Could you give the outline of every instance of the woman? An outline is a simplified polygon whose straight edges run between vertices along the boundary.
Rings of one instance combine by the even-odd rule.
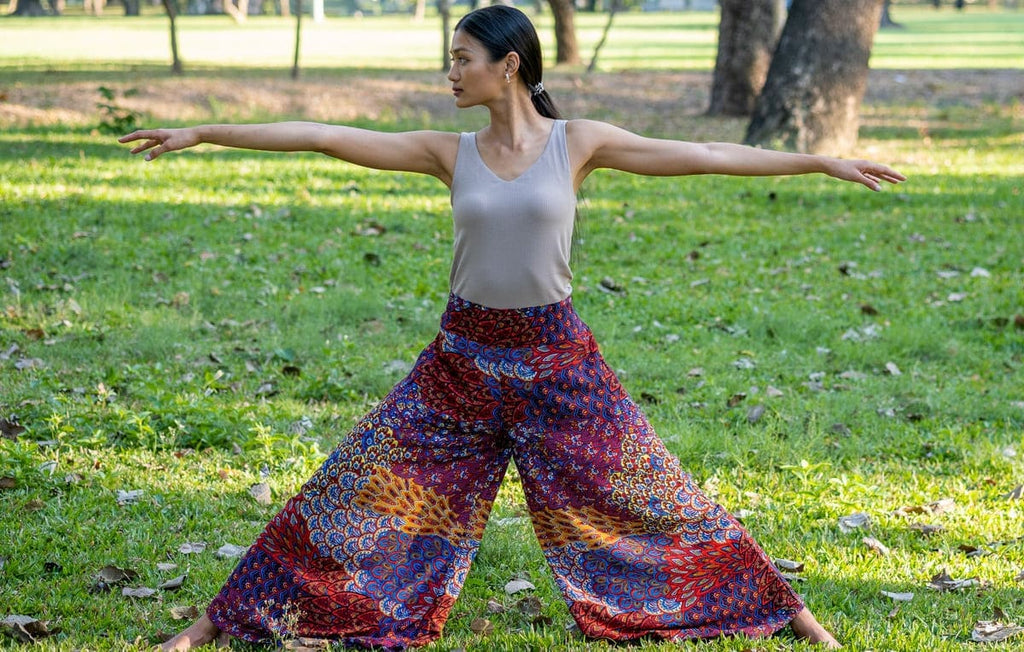
[[[392,133],[300,122],[137,131],[121,138],[148,160],[202,143],[271,151],[316,151],[365,167],[431,174],[451,188],[455,237],[450,299],[437,337],[422,353],[411,373],[349,434],[304,487],[267,526],[200,620],[165,644],[164,649],[181,650],[233,636],[255,641],[275,634],[338,638],[355,644],[401,647],[421,645],[438,638],[476,551],[492,501],[511,457],[515,458],[539,540],[559,586],[583,634],[622,641],[647,635],[678,639],[738,634],[766,636],[789,624],[798,637],[839,648],[736,520],[705,498],[666,449],[601,358],[589,330],[572,309],[569,258],[577,188],[594,169],[607,168],[648,175],[767,175],[823,173],[879,191],[880,181],[897,183],[905,177],[881,164],[760,150],[729,144],[698,144],[645,138],[601,122],[561,119],[543,87],[540,45],[527,16],[503,5],[467,13],[454,30],[449,78],[457,107],[486,106],[491,123],[473,135],[427,131]]]

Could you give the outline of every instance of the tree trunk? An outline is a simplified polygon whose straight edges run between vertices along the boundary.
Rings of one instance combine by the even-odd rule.
[[[779,17],[781,7],[777,0],[720,0],[721,12],[717,53],[710,104],[707,113],[713,115],[749,116],[753,110],[756,99],[764,84],[779,35],[778,29],[781,24]]]
[[[745,143],[812,153],[842,154],[851,150],[856,143],[859,111],[866,85],[869,57],[874,36],[879,26],[883,0],[794,0],[761,95],[758,99],[745,139]]]
[[[237,0],[238,4],[236,6],[233,0],[224,0],[224,11],[235,20],[236,23],[244,23],[247,19],[249,11],[249,0]]]
[[[881,28],[902,28],[902,25],[896,22],[892,19],[890,11],[891,5],[891,0],[884,0],[884,2],[880,25]]]
[[[124,10],[124,16],[141,16],[141,0],[123,0]]]
[[[15,8],[10,11],[10,15],[19,16],[26,16],[35,17],[48,15],[48,13],[42,4],[41,0],[17,0],[17,4]]]
[[[598,56],[606,41],[612,25],[615,16],[622,7],[622,0],[611,0],[611,5],[607,21],[605,27],[599,40],[595,47],[593,55],[590,62],[587,67],[586,71],[588,74],[594,72],[597,64]]]
[[[175,0],[161,0],[169,18],[170,26],[170,39],[172,55],[172,73],[178,75],[182,74],[183,70],[182,63],[179,56],[176,32],[176,21],[177,9],[175,4]]]
[[[303,11],[302,0],[297,0],[296,15],[296,26],[293,65],[291,73],[291,79],[298,80],[300,73],[300,51],[301,35],[302,15]],[[282,8],[288,4],[287,0],[281,0]]]
[[[575,65],[581,63],[574,22],[574,16],[575,12],[573,0],[548,0],[554,19],[554,25],[556,41],[556,64],[566,64]]]
[[[442,64],[441,69],[443,73],[448,70],[450,59],[451,17],[451,0],[437,0],[437,7],[441,18],[442,40]]]

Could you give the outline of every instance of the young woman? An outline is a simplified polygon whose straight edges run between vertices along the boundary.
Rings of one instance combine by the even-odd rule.
[[[602,122],[561,119],[543,87],[540,45],[529,18],[508,6],[492,6],[467,14],[454,30],[449,78],[457,107],[486,106],[491,122],[477,133],[406,132],[392,133],[300,122],[137,131],[120,139],[148,160],[202,143],[259,150],[320,152],[365,167],[429,174],[451,189],[455,236],[449,300],[437,338],[423,351],[412,371],[354,428],[297,495],[268,524],[199,621],[166,643],[163,649],[182,650],[229,637],[257,640],[278,634],[341,639],[356,644],[401,647],[421,645],[438,638],[477,549],[491,505],[511,457],[516,461],[539,541],[573,617],[585,635],[620,641],[651,635],[672,640],[738,634],[766,636],[790,624],[797,637],[839,648],[737,521],[703,495],[663,445],[602,359],[589,330],[572,309],[569,258],[578,187],[594,169],[606,168],[647,175],[781,175],[821,173],[876,189],[905,177],[876,163],[767,151],[729,144],[699,144],[642,137]]]

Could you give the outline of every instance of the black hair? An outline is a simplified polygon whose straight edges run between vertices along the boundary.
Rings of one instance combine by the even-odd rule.
[[[546,90],[534,91],[542,81],[543,70],[542,55],[539,38],[533,24],[521,10],[505,5],[493,5],[472,11],[461,18],[455,27],[455,31],[461,30],[481,43],[489,53],[492,63],[512,52],[519,54],[520,63],[518,73],[523,82],[530,91],[533,105],[542,116],[555,119],[562,117]]]

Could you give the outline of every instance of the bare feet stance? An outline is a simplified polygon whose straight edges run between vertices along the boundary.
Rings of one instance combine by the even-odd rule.
[[[194,649],[215,641],[218,648],[227,647],[231,637],[226,633],[219,630],[206,615],[204,615],[189,627],[161,645],[161,652],[180,652]]]
[[[832,634],[823,627],[806,607],[791,621],[790,626],[796,636],[813,644],[820,645],[826,649],[840,649],[842,647]]]

